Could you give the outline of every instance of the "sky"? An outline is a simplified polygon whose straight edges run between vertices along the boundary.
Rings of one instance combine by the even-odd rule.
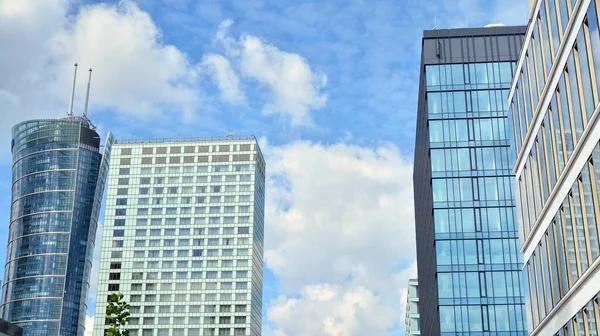
[[[152,0],[99,2],[82,0],[0,0],[0,228],[0,242],[6,242],[10,216],[11,160],[10,152],[11,126],[26,119],[64,116],[68,110],[74,62],[80,64],[74,112],[82,114],[88,68],[93,68],[89,115],[103,137],[110,130],[117,139],[219,136],[231,133],[257,136],[267,163],[265,222],[263,336],[328,336],[403,335],[407,279],[416,276],[412,175],[421,38],[423,29],[477,27],[493,24],[527,24],[528,0]],[[98,230],[86,327],[89,334],[93,322],[97,268],[102,230]],[[0,249],[0,260],[6,259],[6,249]]]

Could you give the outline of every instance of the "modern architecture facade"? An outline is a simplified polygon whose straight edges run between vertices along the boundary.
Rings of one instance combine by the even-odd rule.
[[[2,319],[0,319],[0,336],[22,336],[23,334],[23,329],[17,326]]]
[[[409,279],[407,290],[407,295],[406,310],[405,321],[406,329],[405,336],[416,336],[420,335],[420,321],[419,312],[418,283],[418,279]]]
[[[599,295],[600,289],[600,240],[599,236],[600,210],[600,132],[599,119],[600,41],[598,15],[600,8],[600,2],[587,0],[532,0],[530,21],[509,96],[511,134],[514,140],[513,169],[516,179],[516,193],[522,242],[527,308],[530,335],[600,335]]]
[[[114,146],[109,177],[97,299],[94,327],[94,335],[102,336],[107,328],[106,309],[108,297],[113,293],[122,292],[130,306],[129,335],[158,336],[236,335],[261,336],[265,177],[265,163],[256,139],[252,137],[225,137],[212,139],[191,139],[151,141],[117,141]]]
[[[69,116],[64,118],[32,120],[17,124],[12,130],[12,203],[4,281],[2,287],[2,304],[0,308],[0,317],[22,328],[24,336],[84,335],[90,273],[96,233],[112,139],[110,133],[102,154],[99,134],[86,117]]]
[[[415,215],[419,288],[419,308],[421,335],[526,335],[523,293],[521,289],[521,267],[515,211],[507,121],[507,101],[511,80],[525,32],[525,27],[491,27],[486,28],[446,29],[425,31],[423,38],[414,170]]]

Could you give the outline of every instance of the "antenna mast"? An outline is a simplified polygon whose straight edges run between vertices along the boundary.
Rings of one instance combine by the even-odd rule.
[[[87,118],[87,114],[89,98],[91,81],[92,71],[91,67],[89,70],[89,77],[87,87],[86,97],[85,102],[83,114],[83,116],[86,120]]]
[[[75,87],[77,71],[78,64],[76,62],[74,65],[75,68],[74,73],[73,83],[72,92],[70,103],[69,110],[67,114],[69,116],[73,116],[73,107],[74,101]]]

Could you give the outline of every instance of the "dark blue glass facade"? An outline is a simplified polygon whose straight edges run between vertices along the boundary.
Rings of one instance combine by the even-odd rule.
[[[521,263],[512,187],[513,183],[507,127],[508,93],[524,28],[520,26],[494,29],[458,29],[431,33],[436,38],[424,39],[423,62],[415,162],[415,203],[420,293],[435,292],[428,299],[422,298],[420,305],[422,335],[523,335],[527,335],[524,310],[524,294],[521,290]],[[426,288],[421,284],[424,277],[429,279]]]
[[[13,174],[11,217],[0,316],[24,329],[24,335],[83,335],[87,307],[86,303],[97,222],[106,176],[112,137],[109,133],[103,156],[100,152],[100,138],[86,119],[77,117],[58,119],[34,120],[15,125],[12,132]]]

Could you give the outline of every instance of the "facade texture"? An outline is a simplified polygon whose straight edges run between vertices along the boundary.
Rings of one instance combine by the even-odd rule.
[[[80,117],[68,117],[60,119],[33,120],[17,124],[12,131],[13,176],[11,215],[5,274],[0,312],[2,318],[23,328],[24,335],[84,335],[86,303],[98,216],[103,193],[112,136],[109,134],[104,154],[100,153],[100,138],[87,119]]]
[[[414,182],[421,335],[525,335],[524,299],[521,289],[521,258],[518,247],[518,234],[512,188],[513,184],[509,146],[507,120],[507,99],[511,81],[526,27],[482,28],[424,31],[415,155]]]
[[[116,143],[112,159],[108,187],[94,332],[95,336],[102,336],[107,327],[106,304],[109,295],[121,291],[131,306],[130,335],[157,336],[236,335],[261,336],[265,177],[265,163],[256,139],[252,137],[240,138],[227,137],[213,140],[127,141]]]
[[[0,336],[22,336],[23,334],[23,329],[17,326],[2,319],[0,319]]]
[[[420,335],[420,329],[419,306],[418,287],[418,283],[417,279],[409,279],[407,291],[406,314],[405,319],[406,331],[405,335],[410,336],[416,336]]]
[[[509,97],[511,134],[514,140],[516,187],[520,228],[523,239],[521,250],[524,254],[528,308],[527,313],[531,335],[596,335],[600,333],[598,297],[600,290],[600,240],[599,236],[600,210],[600,133],[599,118],[600,42],[598,14],[600,9],[600,1],[540,0],[533,2],[530,22]]]

